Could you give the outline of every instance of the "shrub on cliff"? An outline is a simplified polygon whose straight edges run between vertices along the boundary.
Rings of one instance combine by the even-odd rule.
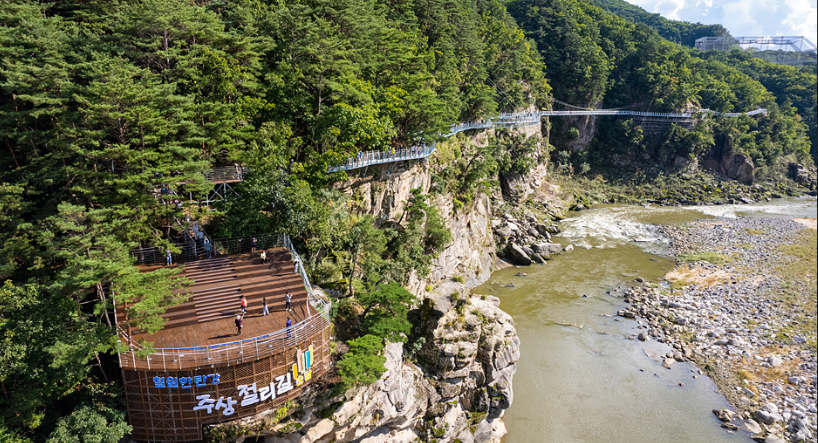
[[[368,334],[356,339],[349,341],[350,350],[344,355],[344,359],[337,364],[339,374],[345,386],[348,388],[361,385],[368,385],[378,380],[385,370],[385,366],[386,358],[382,355],[384,347],[384,342],[382,338]]]
[[[386,339],[393,342],[399,341],[404,342],[412,326],[406,318],[410,307],[415,300],[414,296],[396,282],[391,284],[380,285],[376,290],[360,293],[358,297],[361,305],[364,309],[363,320],[367,333]]]

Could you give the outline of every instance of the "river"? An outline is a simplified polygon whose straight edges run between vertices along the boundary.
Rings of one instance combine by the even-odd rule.
[[[669,224],[714,217],[754,217],[765,216],[816,217],[816,198],[792,198],[751,205],[735,205],[680,207],[603,205],[576,214],[561,223],[562,234],[554,238],[556,243],[576,245],[572,252],[564,252],[546,265],[508,268],[495,272],[487,283],[475,289],[474,293],[495,295],[501,299],[501,308],[513,317],[521,343],[521,355],[514,380],[514,401],[503,418],[508,430],[505,443],[538,442],[751,442],[744,432],[728,433],[710,410],[730,406],[712,381],[687,362],[675,362],[669,370],[662,367],[659,356],[669,351],[669,347],[655,341],[641,342],[633,338],[640,330],[637,321],[614,317],[616,312],[625,306],[620,289],[633,284],[636,277],[652,280],[661,277],[675,266],[668,256],[668,243],[658,233],[655,224]],[[520,277],[514,275],[522,271],[529,275]]]

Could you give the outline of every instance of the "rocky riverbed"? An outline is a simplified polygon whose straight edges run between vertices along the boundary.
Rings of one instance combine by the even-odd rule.
[[[816,296],[815,231],[790,219],[772,218],[766,219],[709,220],[661,229],[672,242],[672,248],[681,264],[659,284],[644,283],[626,291],[625,300],[631,304],[617,314],[639,321],[638,340],[658,340],[671,346],[673,350],[664,355],[663,366],[671,370],[675,361],[691,360],[711,376],[734,407],[734,410],[713,410],[728,430],[745,429],[758,441],[774,442],[785,441],[818,441],[816,428]]]

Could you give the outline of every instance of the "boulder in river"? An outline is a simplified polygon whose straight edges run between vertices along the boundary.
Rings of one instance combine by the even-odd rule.
[[[562,251],[562,247],[560,244],[550,243],[536,243],[538,244],[531,245],[531,249],[535,252],[540,254],[544,256],[544,258],[549,258],[553,254],[558,254]]]
[[[518,245],[510,241],[507,246],[506,251],[507,255],[517,264],[526,266],[532,263],[530,256]]]
[[[536,224],[535,228],[539,234],[547,239],[551,239],[551,234],[548,230],[548,226],[544,224]]]
[[[740,428],[752,434],[760,434],[762,431],[762,429],[758,423],[755,420],[749,419],[743,422]]]

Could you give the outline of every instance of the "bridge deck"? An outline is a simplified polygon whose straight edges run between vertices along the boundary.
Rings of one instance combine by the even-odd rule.
[[[595,109],[591,110],[579,110],[561,111],[553,110],[530,112],[501,114],[497,117],[483,121],[462,123],[458,125],[453,125],[448,133],[444,134],[443,137],[450,137],[460,132],[475,129],[486,129],[495,128],[508,129],[538,125],[542,117],[571,116],[587,116],[596,115],[647,117],[657,119],[690,119],[696,115],[692,113],[660,113],[624,110]],[[344,170],[352,170],[367,167],[371,165],[425,158],[432,154],[436,148],[435,144],[403,149],[395,152],[385,151],[368,151],[347,159],[342,165],[330,167],[327,173],[332,173]],[[768,113],[766,109],[760,108],[746,113],[727,113],[721,114],[730,117],[737,117],[743,115],[749,116]],[[700,113],[720,114],[708,109],[699,109]]]

